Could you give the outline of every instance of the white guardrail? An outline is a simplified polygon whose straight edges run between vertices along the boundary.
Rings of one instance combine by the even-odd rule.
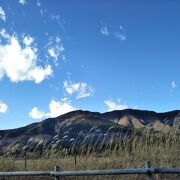
[[[153,180],[153,174],[180,174],[180,168],[155,168],[151,167],[151,165],[150,161],[147,161],[145,164],[145,168],[137,168],[119,169],[115,169],[97,170],[88,170],[70,171],[60,171],[60,170],[59,166],[54,166],[54,170],[52,171],[26,171],[8,172],[0,172],[0,177],[4,177],[23,176],[45,176],[54,177],[55,180],[60,180],[60,177],[69,176],[83,176],[102,175],[115,175],[142,174],[147,174],[147,179],[149,180]]]

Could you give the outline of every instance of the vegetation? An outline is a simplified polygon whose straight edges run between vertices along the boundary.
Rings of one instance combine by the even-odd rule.
[[[131,135],[124,136],[122,137],[120,133],[112,133],[111,138],[105,144],[101,139],[102,143],[89,143],[77,142],[70,148],[59,147],[48,149],[48,148],[41,152],[41,157],[38,150],[33,153],[26,154],[27,162],[23,159],[14,158],[10,157],[2,157],[0,160],[0,171],[8,171],[31,170],[51,170],[54,165],[59,165],[62,170],[73,170],[96,169],[103,169],[126,168],[133,168],[144,167],[145,161],[150,160],[153,167],[180,167],[180,153],[179,151],[180,147],[179,134],[171,132],[167,133],[156,133],[151,129],[143,129],[139,130],[135,130]],[[98,180],[105,179],[145,179],[145,175],[124,175],[120,176],[105,176],[83,177],[77,177],[72,179],[98,179]],[[180,179],[180,175],[153,175],[157,179]],[[8,178],[11,179],[24,179],[23,177],[21,178]],[[71,179],[70,177],[64,177],[63,179]],[[51,179],[49,178],[41,178],[44,179]],[[33,178],[36,179],[42,179],[40,178]],[[29,179],[33,179],[31,176]],[[39,159],[36,157],[40,157]]]

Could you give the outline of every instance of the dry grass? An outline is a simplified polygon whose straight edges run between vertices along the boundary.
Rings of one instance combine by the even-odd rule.
[[[0,161],[0,171],[10,171],[33,170],[51,170],[54,165],[59,165],[62,170],[74,170],[97,169],[104,169],[127,168],[133,168],[144,167],[145,161],[150,160],[153,167],[158,167],[165,168],[169,167],[174,168],[172,167],[180,168],[180,145],[179,136],[172,134],[150,136],[147,131],[144,136],[138,136],[134,134],[131,138],[127,138],[116,143],[118,144],[110,143],[105,146],[103,152],[101,147],[90,147],[84,151],[83,147],[79,147],[77,155],[73,154],[74,149],[60,149],[55,151],[53,150],[48,150],[51,152],[47,152],[39,159],[34,159],[32,158],[27,160],[25,169],[25,161],[21,159],[3,158]],[[81,180],[85,179],[89,180],[114,179],[146,179],[146,175],[123,175],[119,176],[107,176],[75,177],[65,177],[60,179],[76,179]],[[154,175],[154,179],[167,179],[176,180],[180,179],[180,175]],[[31,178],[33,177],[25,178],[9,178],[15,180],[20,179],[38,179],[36,180],[45,179],[54,179],[49,177],[47,178]],[[0,179],[4,180],[9,179],[7,178],[0,178]],[[46,153],[51,154],[46,157]],[[75,161],[75,156],[76,158],[76,164]]]

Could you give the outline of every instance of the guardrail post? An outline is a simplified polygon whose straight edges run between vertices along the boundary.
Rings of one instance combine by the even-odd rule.
[[[27,168],[27,159],[25,155],[24,160],[24,165],[26,171]]]
[[[75,154],[74,159],[75,167],[77,163],[77,151],[75,149]]]
[[[25,150],[24,163],[25,171],[27,168],[27,159],[26,152]]]
[[[60,167],[58,166],[54,166],[54,172],[56,172],[60,171]],[[59,176],[55,176],[55,180],[59,180],[60,179]]]
[[[147,168],[151,168],[151,162],[150,161],[146,161],[145,164],[146,169]],[[148,172],[147,177],[148,180],[153,180],[153,178],[152,173]]]

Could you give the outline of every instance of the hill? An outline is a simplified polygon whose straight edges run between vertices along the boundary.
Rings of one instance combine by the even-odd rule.
[[[9,155],[7,154],[16,155],[21,154],[23,149],[23,152],[31,152],[35,150],[50,149],[54,149],[62,147],[68,148],[73,146],[77,148],[80,144],[84,146],[88,146],[103,145],[113,140],[113,143],[115,143],[122,137],[127,137],[131,135],[134,131],[142,132],[146,129],[152,133],[167,133],[176,131],[178,134],[180,127],[180,111],[178,110],[173,111],[164,113],[158,113],[151,111],[128,109],[125,110],[118,110],[110,112],[103,113],[84,111],[81,110],[70,112],[66,114],[53,118],[46,119],[41,122],[31,124],[27,126],[15,129],[5,130],[0,130],[0,155]]]

